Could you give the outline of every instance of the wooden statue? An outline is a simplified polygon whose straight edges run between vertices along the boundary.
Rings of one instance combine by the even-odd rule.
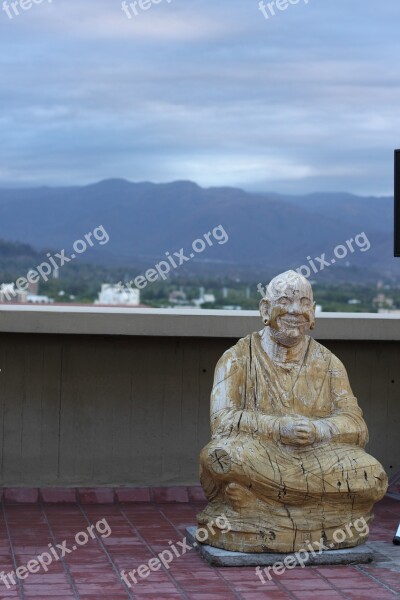
[[[225,515],[231,526],[230,532],[223,532],[213,525],[207,543],[216,547],[245,552],[292,552],[305,548],[306,544],[323,541],[328,548],[353,547],[365,541],[365,537],[349,525],[359,519],[371,520],[373,504],[383,497],[387,488],[387,477],[382,465],[363,450],[368,440],[368,431],[356,399],[353,395],[344,366],[329,350],[305,334],[315,326],[315,308],[311,285],[303,276],[291,270],[273,278],[259,305],[265,328],[244,338],[223,355],[216,368],[211,401],[211,418],[212,440],[201,452],[201,482],[209,502],[205,510],[197,516],[199,525],[213,524],[218,516]],[[346,539],[334,533],[340,529],[347,531]]]

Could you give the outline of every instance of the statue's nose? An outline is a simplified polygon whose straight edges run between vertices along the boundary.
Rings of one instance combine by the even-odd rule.
[[[291,314],[301,314],[301,308],[299,303],[298,302],[294,302],[291,306],[288,312]]]

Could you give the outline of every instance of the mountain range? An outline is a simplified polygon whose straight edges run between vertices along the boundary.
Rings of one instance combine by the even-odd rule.
[[[36,250],[66,250],[67,256],[75,241],[102,225],[110,237],[108,244],[97,244],[79,257],[82,261],[99,263],[110,266],[137,263],[150,266],[165,258],[165,253],[191,249],[192,242],[221,225],[229,238],[225,244],[215,242],[193,258],[193,264],[222,271],[232,265],[268,272],[298,267],[309,262],[307,257],[333,257],[334,248],[343,244],[348,251],[345,258],[336,260],[335,268],[323,270],[331,276],[353,267],[366,278],[381,276],[396,279],[400,271],[399,261],[393,258],[393,197],[362,197],[345,193],[317,193],[300,196],[281,195],[274,193],[250,193],[240,189],[225,187],[202,188],[195,183],[187,181],[159,184],[147,182],[136,183],[115,179],[89,185],[58,188],[42,187],[31,189],[0,189],[0,239],[31,245]],[[350,252],[345,243],[363,232],[371,247],[363,250],[353,241],[354,252]]]

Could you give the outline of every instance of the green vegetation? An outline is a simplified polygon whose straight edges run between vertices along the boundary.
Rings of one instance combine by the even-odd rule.
[[[210,309],[239,308],[246,310],[257,310],[261,296],[257,289],[257,284],[262,280],[259,273],[248,269],[231,267],[226,268],[223,277],[219,273],[221,267],[208,266],[205,274],[205,268],[192,265],[190,271],[183,268],[171,273],[167,280],[148,284],[141,292],[141,303],[149,307],[194,306],[201,294],[212,294],[215,298],[205,298],[202,307]],[[323,312],[377,312],[378,308],[389,309],[400,308],[400,286],[392,282],[361,282],[357,277],[357,272],[352,273],[352,282],[343,278],[347,271],[338,269],[329,275],[337,274],[341,281],[329,280],[321,281],[322,277],[313,282],[315,300],[322,308]],[[92,304],[97,297],[102,283],[115,283],[132,281],[137,275],[144,273],[147,267],[140,263],[129,269],[125,267],[107,267],[95,264],[87,264],[77,261],[66,265],[57,271],[58,278],[51,277],[47,282],[40,281],[39,293],[48,296],[56,302]],[[28,271],[43,261],[45,254],[38,252],[26,244],[4,242],[0,240],[0,283],[11,283],[21,277],[25,277]],[[179,291],[183,292],[173,301],[171,294]],[[273,273],[264,274],[264,281],[272,277]]]

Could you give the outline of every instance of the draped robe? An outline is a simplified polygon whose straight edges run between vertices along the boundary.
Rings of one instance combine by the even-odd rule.
[[[353,518],[370,517],[371,506],[385,494],[387,478],[382,466],[363,449],[368,440],[368,431],[356,399],[352,392],[344,365],[329,350],[308,336],[305,341],[307,348],[302,362],[285,364],[272,361],[262,347],[260,333],[254,333],[240,341],[223,355],[216,368],[211,401],[211,418],[212,440],[201,452],[201,482],[210,503],[199,519],[203,524],[222,512],[230,516],[234,530],[250,533],[265,528],[272,533],[275,541],[281,532],[281,542],[273,541],[271,548],[285,552],[288,531],[294,531],[289,550],[297,546],[300,538],[295,531],[304,531],[306,537],[317,537]],[[305,417],[312,420],[316,431],[315,442],[306,446],[282,444],[280,420],[282,416]],[[239,510],[230,503],[224,491],[233,483],[246,490]]]

